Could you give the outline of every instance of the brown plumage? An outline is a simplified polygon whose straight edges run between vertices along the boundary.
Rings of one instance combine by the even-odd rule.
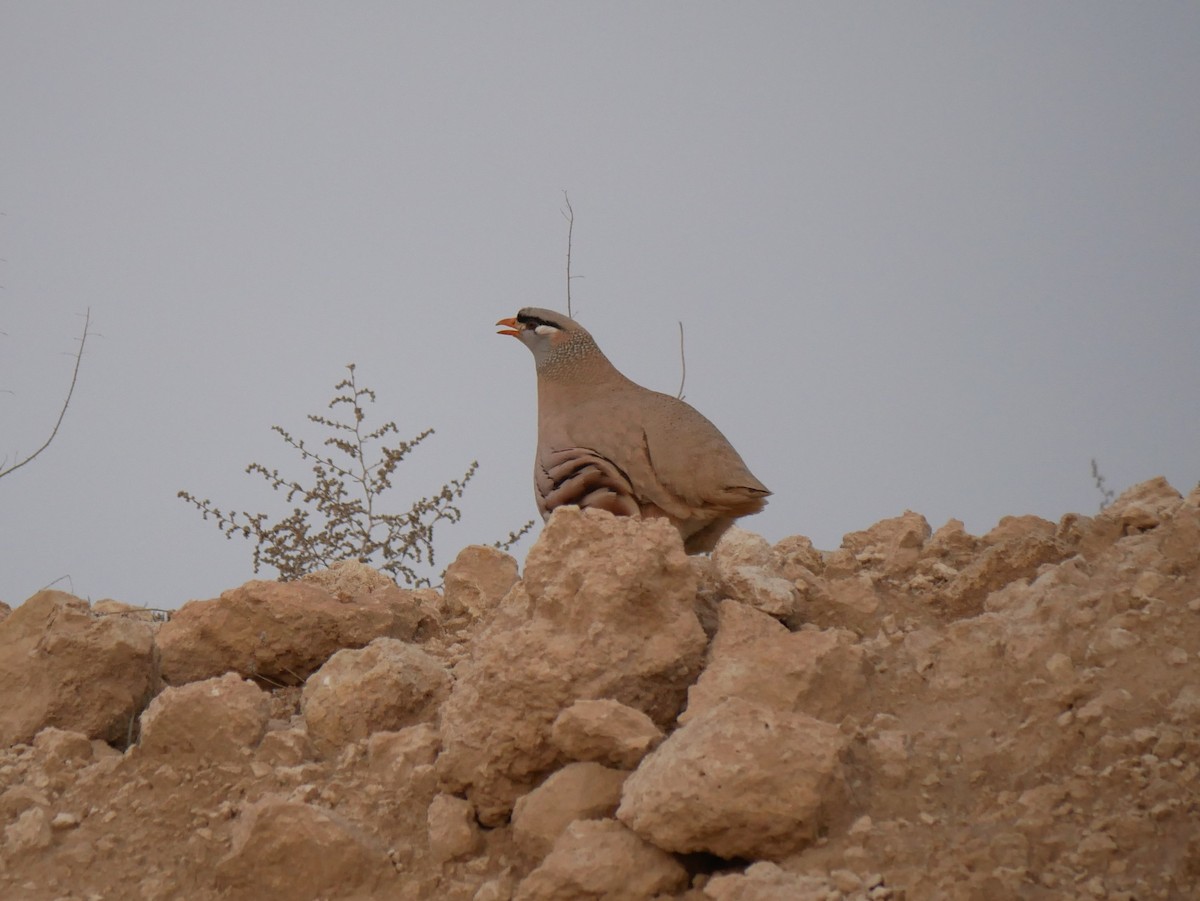
[[[534,472],[535,496],[543,519],[564,503],[603,509],[618,515],[663,516],[677,526],[689,554],[708,552],[736,518],[761,511],[770,492],[751,472],[721,432],[691,406],[676,398],[641,387],[621,374],[608,360],[585,329],[570,318],[546,309],[524,308],[514,317],[500,320],[501,334],[514,336],[531,349],[535,357],[538,389],[538,440]]]

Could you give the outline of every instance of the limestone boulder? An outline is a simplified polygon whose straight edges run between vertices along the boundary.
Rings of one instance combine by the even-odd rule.
[[[688,879],[686,870],[674,858],[646,842],[615,820],[577,820],[565,829],[544,861],[519,885],[514,901],[579,901],[583,899],[610,901],[645,899],[669,895],[685,887]]]
[[[442,663],[415,645],[393,638],[377,638],[364,648],[340,650],[306,681],[301,697],[301,709],[313,744],[323,754],[332,755],[349,743],[379,731],[394,731],[435,719],[440,704],[448,695],[452,679],[450,673]]]
[[[553,774],[535,789],[518,800],[512,818],[514,838],[519,848],[530,857],[540,859],[548,853],[560,834],[572,821],[612,817],[620,801],[622,785],[629,773],[608,768],[593,762],[575,762],[567,765]]]
[[[23,811],[14,822],[5,826],[3,830],[5,856],[10,857],[25,855],[32,855],[49,847],[53,843],[51,820],[45,809],[40,806],[33,806]]]
[[[385,573],[357,560],[338,561],[325,569],[315,571],[301,576],[297,581],[321,588],[341,602],[346,603],[356,598],[380,592],[384,592],[396,587],[395,581]]]
[[[473,807],[467,800],[447,794],[438,794],[433,799],[427,813],[429,853],[436,862],[442,863],[469,855],[478,849],[482,842],[481,832],[475,818]]]
[[[46,590],[35,594],[0,623],[0,747],[30,741],[43,727],[54,726],[120,745],[127,742],[137,717],[158,688],[159,673],[153,625],[134,616],[96,614],[85,601],[60,591]]]
[[[664,734],[644,712],[609,699],[579,700],[561,712],[553,723],[551,737],[554,744],[566,757],[578,761],[592,761],[623,769],[633,769],[647,753],[661,742]]]
[[[844,870],[837,871],[840,881],[831,876],[799,874],[786,871],[771,861],[759,861],[748,867],[744,873],[727,873],[714,876],[704,887],[703,897],[715,901],[828,901],[832,898],[875,898],[866,893],[866,885],[854,874]],[[877,897],[888,898],[893,896],[880,893]]]
[[[85,734],[51,727],[47,727],[38,733],[33,742],[35,753],[44,772],[51,774],[78,769],[94,760],[95,752],[92,742]]]
[[[821,552],[815,548],[808,537],[801,535],[784,537],[771,548],[771,557],[774,570],[780,575],[794,582],[798,577],[801,570],[812,575],[820,575],[824,569],[824,559]]]
[[[296,766],[313,759],[316,754],[306,728],[302,726],[268,731],[259,744],[256,753],[257,759],[273,767],[285,767]]]
[[[516,561],[512,556],[491,546],[474,545],[464,548],[447,568],[443,583],[444,607],[451,616],[466,615],[475,620],[490,613],[518,579],[518,569]]]
[[[257,901],[266,898],[324,898],[369,897],[393,872],[384,847],[356,824],[330,810],[270,794],[243,810],[233,830],[231,850],[216,865],[216,882],[223,898]]]
[[[835,564],[830,562],[820,577],[802,568],[798,569],[794,583],[800,598],[797,615],[786,621],[793,627],[808,624],[826,627],[853,629],[856,633],[865,635],[878,631],[880,620],[887,614],[886,595],[878,586],[879,574],[853,568],[852,572],[837,571]],[[833,556],[848,554],[843,550]]]
[[[1025,536],[1033,535],[1045,538],[1054,537],[1058,530],[1056,524],[1041,517],[1030,515],[1013,516],[1013,515],[1002,516],[995,527],[980,537],[979,544],[983,548],[1007,543]]]
[[[341,597],[312,582],[250,581],[211,600],[188,602],[160,629],[157,638],[162,657],[163,679],[174,686],[232,672],[278,685],[299,685],[339,649],[363,647],[379,636],[411,641],[430,614],[426,592],[401,590],[388,580],[358,594],[348,594],[346,577],[354,576],[361,585],[364,575],[357,570],[330,584]]]
[[[923,559],[943,561],[953,569],[961,568],[976,553],[981,539],[966,531],[965,525],[961,520],[952,518],[936,530],[925,544],[921,555]]]
[[[551,738],[552,725],[561,712],[579,699],[611,699],[643,712],[658,724],[672,721],[682,707],[686,691],[700,669],[706,638],[694,611],[695,577],[676,530],[667,521],[619,518],[605,512],[568,507],[557,510],[528,554],[523,582],[510,591],[487,626],[472,640],[471,655],[456,669],[456,682],[442,710],[443,751],[437,766],[448,792],[465,793],[476,805],[481,821],[490,826],[503,821],[516,801],[562,758]]]
[[[440,734],[430,723],[423,723],[394,732],[375,732],[367,739],[366,744],[369,771],[382,789],[398,799],[433,798],[438,782],[434,765],[441,746]]]
[[[759,567],[739,567],[725,578],[722,584],[725,595],[772,616],[785,621],[793,620],[799,612],[802,597],[792,581],[772,574],[767,569]]]
[[[912,511],[906,511],[900,516],[882,520],[865,530],[848,533],[843,537],[842,548],[851,552],[860,564],[867,564],[893,577],[903,574],[915,565],[932,533],[931,527],[923,516]]]
[[[809,846],[845,803],[843,759],[847,742],[837,727],[804,714],[787,712],[734,697],[703,713],[673,734],[626,780],[617,817],[655,847],[678,853],[707,852],[725,858],[780,859]]]
[[[255,748],[265,735],[270,712],[270,697],[254,684],[231,672],[221,677],[168,688],[155,698],[141,718],[140,751],[147,755],[195,755],[212,759],[239,756],[243,749]]]
[[[1161,476],[1130,487],[1120,495],[1098,515],[1097,520],[1117,524],[1124,535],[1136,534],[1156,527],[1169,519],[1177,512],[1184,502],[1181,494]]]
[[[711,554],[711,559],[718,572],[723,575],[742,566],[766,567],[772,563],[772,549],[770,543],[760,535],[735,525],[729,528],[721,537]]]
[[[963,618],[981,613],[988,595],[1020,579],[1032,579],[1043,564],[1060,562],[1071,554],[1069,546],[1057,537],[1054,524],[1034,517],[1024,517],[1023,520],[1038,520],[1032,529],[1029,522],[1002,522],[981,540],[985,549],[962,569],[940,593],[938,608],[950,618]]]
[[[796,614],[800,597],[793,583],[776,569],[776,558],[770,545],[763,537],[734,526],[726,532],[713,550],[712,561],[723,596],[735,598],[780,619],[788,619]]]
[[[428,722],[395,731],[382,731],[373,733],[367,741],[368,757],[372,770],[380,774],[399,772],[403,775],[418,767],[433,764],[440,750],[441,742],[439,732]]]
[[[801,712],[817,718],[837,721],[866,700],[867,684],[865,654],[854,633],[843,629],[807,629],[792,633],[769,615],[731,599],[720,604],[718,630],[710,649],[709,662],[698,681],[689,689],[688,706],[679,719],[685,724],[730,698],[740,698],[790,712]]]

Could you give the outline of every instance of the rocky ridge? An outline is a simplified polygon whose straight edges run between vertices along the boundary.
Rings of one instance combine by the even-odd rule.
[[[819,552],[801,535],[772,544],[751,533],[732,529],[708,558],[688,558],[670,525],[566,507],[553,515],[519,574],[512,558],[487,547],[466,548],[449,568],[442,590],[407,591],[356,562],[289,583],[254,582],[185,606],[164,623],[130,606],[43,590],[0,620],[0,897],[7,899],[351,899],[801,901],[908,899],[1180,899],[1200,897],[1200,504],[1200,488],[1183,498],[1160,478],[1131,488],[1097,517],[1009,517],[980,537],[953,520],[935,531],[911,511],[846,536],[839,551]]]

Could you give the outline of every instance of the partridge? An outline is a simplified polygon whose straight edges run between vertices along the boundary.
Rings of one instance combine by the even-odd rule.
[[[641,387],[616,370],[583,326],[561,314],[538,308],[524,308],[515,317],[498,320],[499,334],[514,336],[532,350],[536,364],[538,395],[538,439],[534,470],[534,485],[538,509],[545,520],[556,507],[567,504],[607,510],[619,516],[666,517],[679,530],[688,554],[708,552],[736,518],[761,511],[770,492],[752,473],[721,432],[695,409],[680,399]]]

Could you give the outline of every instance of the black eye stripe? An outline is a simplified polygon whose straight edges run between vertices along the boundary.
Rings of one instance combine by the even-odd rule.
[[[547,326],[556,329],[561,330],[562,326],[551,321],[530,315],[522,314],[518,314],[517,321],[522,324],[534,327],[543,326]]]

